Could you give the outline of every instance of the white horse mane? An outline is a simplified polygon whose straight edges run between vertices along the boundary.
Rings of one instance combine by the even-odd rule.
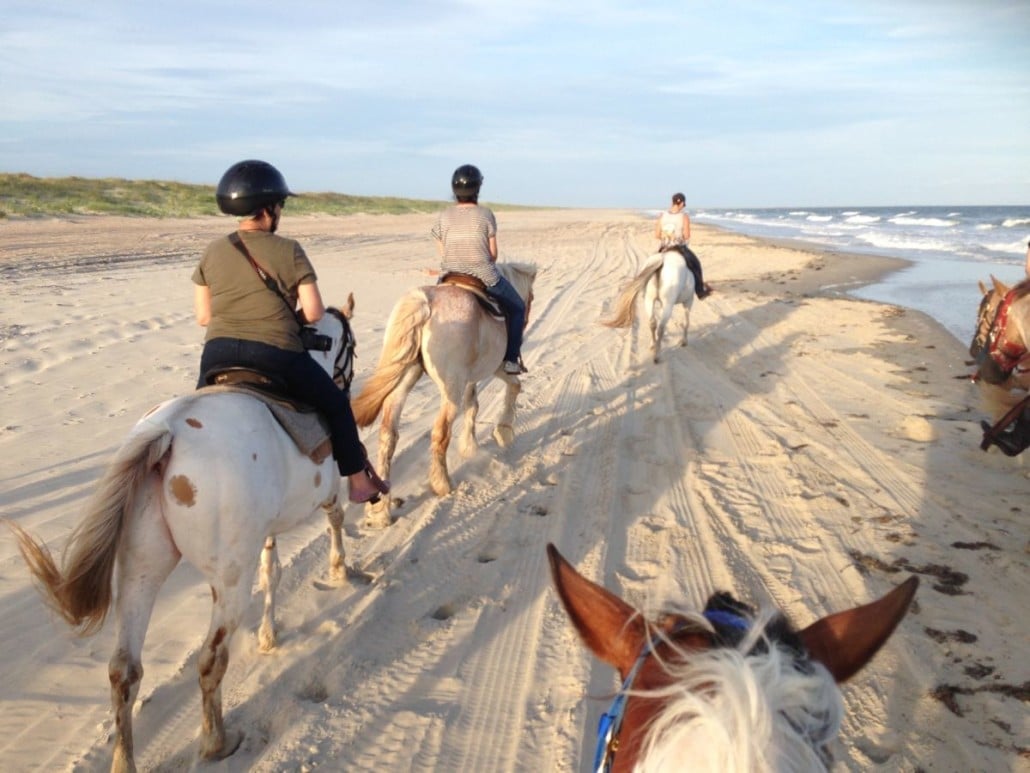
[[[521,297],[525,298],[529,292],[538,270],[537,266],[532,263],[509,261],[504,262],[498,261],[495,265],[498,270],[512,285]]]
[[[724,773],[797,773],[827,769],[832,757],[828,748],[839,732],[843,711],[842,699],[833,678],[821,664],[805,660],[799,669],[797,654],[770,639],[764,631],[776,612],[764,611],[758,615],[739,645],[698,652],[683,650],[670,642],[676,658],[659,661],[673,679],[668,686],[645,694],[666,701],[666,705],[649,726],[634,770],[640,773],[686,769]],[[713,627],[698,613],[683,615],[692,623],[709,630]],[[764,642],[763,651],[751,653],[755,646]]]

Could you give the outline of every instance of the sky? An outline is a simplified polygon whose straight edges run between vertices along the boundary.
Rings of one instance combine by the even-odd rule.
[[[650,0],[315,0],[145,3],[134,0],[0,0],[0,173],[167,180],[214,185],[234,161],[257,157],[277,165],[293,190],[445,200],[454,167],[474,163],[484,172],[483,201],[533,205],[660,209],[675,191],[686,193],[687,208],[1030,204],[1030,3],[1025,0],[798,0],[689,0],[661,3]]]

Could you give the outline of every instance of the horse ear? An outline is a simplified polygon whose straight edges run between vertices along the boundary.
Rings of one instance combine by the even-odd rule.
[[[353,315],[355,304],[353,292],[348,294],[347,300],[342,312],[347,319],[351,319]]]
[[[978,280],[978,285],[981,295],[986,295],[988,292],[988,287],[984,284],[982,280]]]
[[[1003,282],[992,275],[991,274],[991,278],[995,289],[999,295],[1003,296],[1007,294],[1009,287]]]
[[[868,663],[893,632],[906,613],[918,587],[919,579],[913,576],[875,602],[824,617],[802,631],[800,636],[812,659],[823,664],[830,672],[838,683],[847,680]]]
[[[548,543],[547,550],[553,580],[560,599],[573,624],[587,647],[601,660],[617,668],[624,677],[633,666],[645,639],[643,619],[633,608],[613,593],[581,576],[561,555],[553,544]]]

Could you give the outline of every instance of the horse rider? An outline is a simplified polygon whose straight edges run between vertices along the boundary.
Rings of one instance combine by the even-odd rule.
[[[465,164],[457,168],[452,175],[451,186],[456,203],[441,212],[431,231],[442,260],[441,274],[458,273],[471,276],[483,282],[487,294],[498,302],[505,314],[507,334],[507,346],[502,367],[506,374],[515,375],[527,372],[521,360],[521,347],[526,317],[525,303],[507,279],[500,274],[495,265],[498,257],[496,218],[491,210],[478,204],[479,192],[484,179],[479,169],[473,165]]]
[[[659,252],[664,252],[674,249],[680,252],[695,280],[695,291],[699,299],[704,299],[712,292],[712,288],[703,280],[701,263],[696,255],[688,246],[690,238],[690,217],[685,211],[685,197],[683,193],[678,192],[673,195],[670,209],[660,214],[655,227],[655,236],[660,242]]]
[[[328,422],[333,452],[340,474],[348,479],[350,502],[376,501],[390,486],[375,474],[360,440],[347,393],[338,388],[329,374],[307,353],[301,339],[301,325],[316,322],[326,313],[314,269],[299,242],[276,234],[287,198],[293,195],[283,176],[271,163],[249,159],[232,165],[223,175],[216,189],[216,201],[221,212],[239,217],[238,231],[210,242],[193,274],[195,315],[198,323],[207,328],[200,366],[198,389],[206,385],[206,374],[223,367],[243,366],[280,377],[291,396],[315,408]],[[273,284],[266,284],[258,270],[259,266]]]

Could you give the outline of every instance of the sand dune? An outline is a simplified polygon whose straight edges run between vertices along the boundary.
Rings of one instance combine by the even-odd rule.
[[[540,265],[525,349],[527,365],[513,448],[502,451],[489,435],[501,401],[499,383],[481,393],[480,454],[466,461],[452,448],[453,494],[439,500],[427,489],[428,433],[439,401],[425,378],[406,403],[393,477],[397,522],[383,531],[362,530],[360,508],[347,511],[348,563],[375,580],[336,589],[327,585],[324,522],[318,517],[282,538],[281,648],[265,657],[256,648],[257,596],[236,639],[224,690],[227,722],[247,733],[236,754],[203,770],[345,770],[580,771],[591,764],[596,723],[616,678],[581,648],[549,585],[544,545],[553,541],[582,572],[652,611],[670,598],[700,605],[714,588],[778,605],[798,624],[878,596],[913,572],[923,578],[915,608],[871,666],[844,688],[847,717],[837,757],[846,771],[1024,770],[1030,738],[1027,710],[1027,506],[1030,483],[1026,461],[979,451],[979,410],[960,343],[923,315],[845,297],[840,291],[892,267],[893,261],[817,254],[697,227],[693,244],[717,293],[694,306],[689,347],[675,348],[683,314],[677,310],[662,363],[650,363],[646,327],[615,331],[597,324],[618,287],[654,247],[650,224],[630,211],[499,212],[501,257]],[[105,462],[139,416],[160,400],[192,389],[203,335],[192,319],[190,273],[206,241],[232,227],[228,219],[156,220],[80,218],[2,222],[0,512],[60,550]],[[113,645],[110,625],[92,639],[75,639],[41,604],[9,534],[0,533],[0,766],[6,770],[104,770],[110,759],[107,663]],[[390,306],[405,289],[433,281],[432,216],[289,217],[282,230],[306,244],[328,303],[356,294],[357,389],[376,361]],[[194,765],[199,720],[195,657],[209,618],[210,592],[194,569],[181,565],[163,589],[148,632],[135,745],[141,770],[180,771]],[[969,315],[976,316],[977,289],[970,287]],[[365,440],[375,453],[375,427]]]

